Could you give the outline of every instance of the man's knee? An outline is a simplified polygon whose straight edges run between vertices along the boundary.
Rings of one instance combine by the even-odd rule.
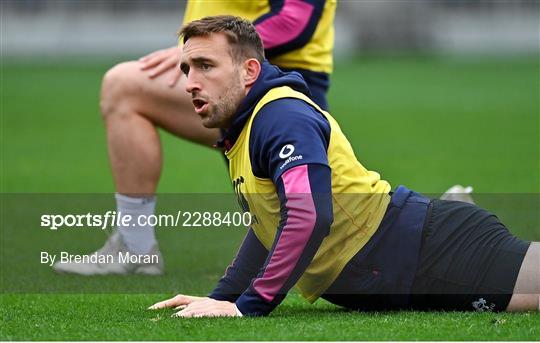
[[[117,112],[119,107],[123,106],[129,99],[129,97],[137,90],[137,82],[138,76],[141,72],[139,68],[138,63],[134,61],[124,62],[116,65],[107,71],[104,76],[102,82],[100,98],[100,107],[103,118],[105,119],[109,116]]]

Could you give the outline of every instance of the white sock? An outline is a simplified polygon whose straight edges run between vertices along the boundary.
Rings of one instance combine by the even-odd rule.
[[[144,223],[150,216],[155,214],[156,197],[132,197],[117,193],[115,195],[117,206],[117,211],[121,216],[130,215],[131,219],[130,225],[124,227],[120,225],[117,228],[125,244],[130,252],[136,254],[148,254],[156,242],[154,227],[150,225],[140,226],[138,222],[138,217],[144,217]]]

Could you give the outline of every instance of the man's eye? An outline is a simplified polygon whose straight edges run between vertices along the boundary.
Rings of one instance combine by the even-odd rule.
[[[201,68],[203,71],[207,71],[210,70],[211,66],[209,64],[203,63],[202,65],[201,63]]]

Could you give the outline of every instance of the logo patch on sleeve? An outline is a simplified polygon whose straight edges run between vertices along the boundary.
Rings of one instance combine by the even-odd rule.
[[[286,144],[288,145],[284,145],[279,154],[279,157],[283,159],[287,158],[286,159],[282,165],[278,168],[282,169],[288,164],[291,162],[298,160],[302,160],[303,156],[301,155],[291,156],[295,150],[295,149],[294,145],[290,144]]]
[[[283,159],[289,157],[293,153],[295,149],[294,145],[290,144],[288,144],[283,146],[279,154],[279,157]]]

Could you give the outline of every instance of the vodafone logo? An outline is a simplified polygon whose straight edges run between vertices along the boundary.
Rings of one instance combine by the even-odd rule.
[[[300,160],[304,159],[302,155],[290,156],[294,153],[295,149],[294,145],[290,144],[286,144],[288,145],[284,145],[279,153],[279,157],[286,160],[283,163],[279,168],[282,169],[290,163],[294,161]]]
[[[279,155],[280,158],[284,159],[292,155],[295,149],[293,145],[289,144],[288,144],[284,146],[283,147],[280,152]]]

